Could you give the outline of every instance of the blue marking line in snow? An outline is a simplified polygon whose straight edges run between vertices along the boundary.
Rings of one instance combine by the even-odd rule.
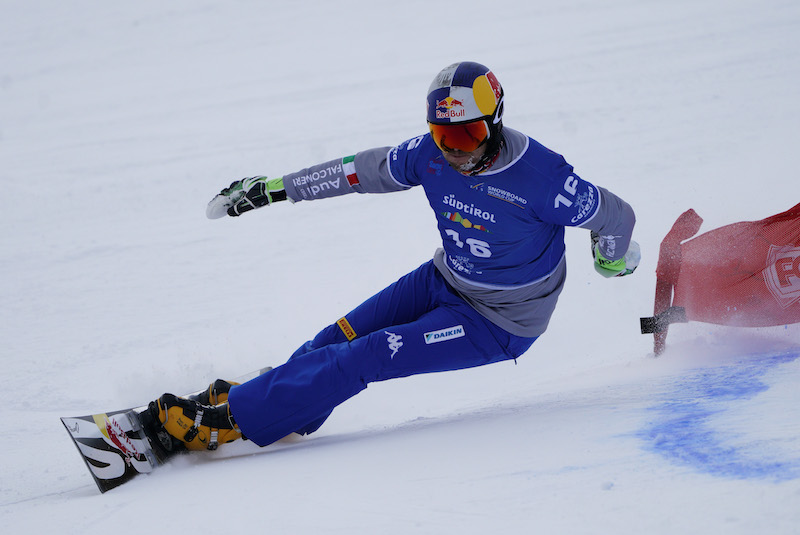
[[[752,399],[768,390],[771,386],[764,381],[765,375],[799,358],[800,353],[795,352],[748,356],[731,365],[712,368],[699,369],[677,381],[674,388],[665,394],[663,402],[649,409],[655,416],[637,436],[646,442],[646,448],[672,461],[715,476],[743,479],[757,478],[784,481],[800,478],[800,449],[795,445],[789,453],[779,448],[782,444],[800,444],[800,421],[792,434],[784,439],[766,438],[744,438],[734,430],[714,427],[722,415],[742,407],[741,401]]]

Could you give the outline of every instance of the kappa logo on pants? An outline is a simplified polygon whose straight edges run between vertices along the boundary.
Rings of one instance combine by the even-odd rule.
[[[403,336],[386,331],[385,333],[387,337],[388,346],[392,353],[390,357],[392,360],[402,346],[403,346],[402,337]]]
[[[465,329],[461,324],[453,327],[444,329],[437,331],[425,333],[424,336],[426,344],[431,344],[465,336]]]

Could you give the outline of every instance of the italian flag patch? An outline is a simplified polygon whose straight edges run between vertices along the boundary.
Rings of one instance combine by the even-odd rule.
[[[360,184],[356,173],[354,161],[355,157],[354,155],[343,158],[342,160],[343,170],[347,178],[348,183],[351,187]]]

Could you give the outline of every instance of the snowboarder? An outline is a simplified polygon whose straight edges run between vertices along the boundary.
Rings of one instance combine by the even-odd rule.
[[[235,181],[208,203],[207,217],[235,216],[287,199],[293,202],[321,199],[351,193],[387,193],[422,186],[435,213],[443,245],[429,261],[369,299],[307,341],[283,365],[238,386],[218,379],[206,392],[190,400],[167,393],[150,404],[150,412],[182,448],[210,449],[243,436],[264,447],[294,432],[308,435],[319,428],[336,406],[363,390],[369,383],[418,374],[468,368],[520,357],[546,329],[566,277],[564,227],[576,226],[591,230],[592,253],[597,271],[607,277],[631,274],[639,263],[639,247],[631,238],[635,220],[633,209],[619,197],[580,178],[563,157],[521,133],[503,126],[504,90],[490,69],[473,61],[449,65],[436,76],[427,93],[427,133],[392,147],[374,148],[273,179],[260,175]]]

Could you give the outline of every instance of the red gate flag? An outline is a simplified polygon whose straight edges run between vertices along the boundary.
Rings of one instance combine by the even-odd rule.
[[[662,243],[657,270],[656,300],[653,318],[642,318],[642,332],[652,332],[656,335],[655,354],[663,352],[668,323],[692,320],[730,326],[760,327],[800,323],[800,203],[785,212],[760,221],[736,223],[713,230],[682,243],[698,231],[702,221],[692,209],[680,216]]]

